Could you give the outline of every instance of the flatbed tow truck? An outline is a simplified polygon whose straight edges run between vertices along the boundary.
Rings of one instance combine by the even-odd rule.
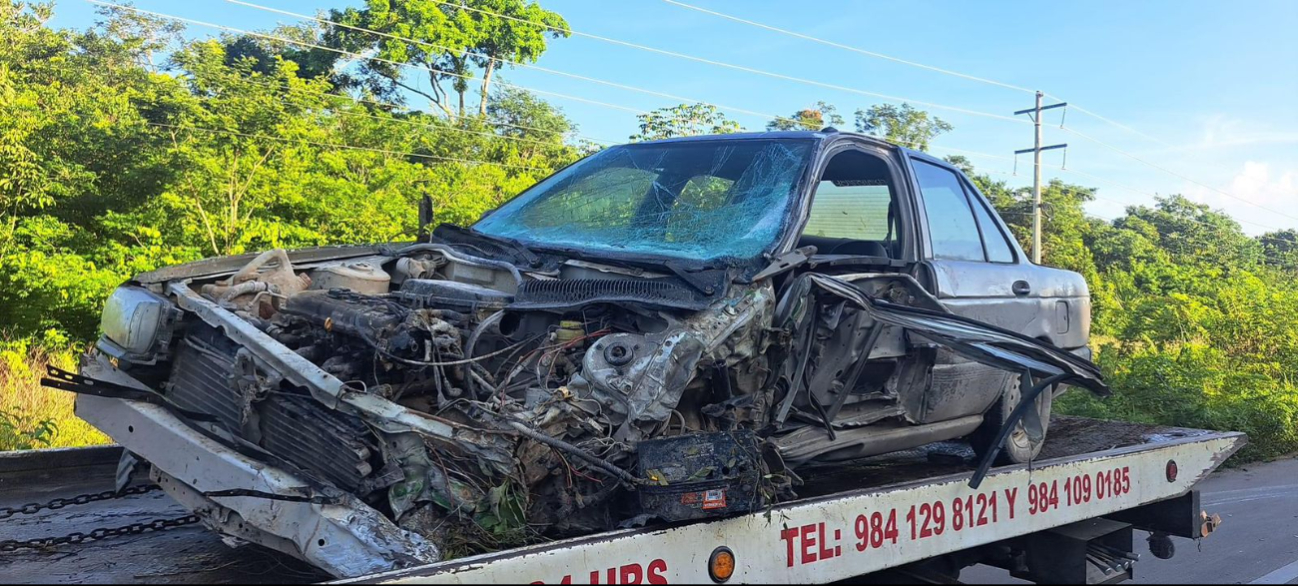
[[[1247,442],[1243,434],[1056,417],[1041,457],[1032,464],[994,468],[977,488],[970,487],[974,458],[965,446],[949,443],[807,471],[801,499],[737,517],[613,531],[356,578],[348,583],[553,583],[557,584],[778,583],[823,583],[846,580],[956,583],[961,569],[979,563],[1005,568],[1016,578],[1045,583],[1117,583],[1135,576],[1134,528],[1150,532],[1149,553],[1163,558],[1173,554],[1173,538],[1206,538],[1220,521],[1201,510],[1196,485]],[[5,582],[304,583],[328,578],[300,562],[254,546],[231,549],[200,525],[186,522],[186,511],[163,493],[142,487],[125,496],[111,496],[120,447],[0,453],[0,580]]]

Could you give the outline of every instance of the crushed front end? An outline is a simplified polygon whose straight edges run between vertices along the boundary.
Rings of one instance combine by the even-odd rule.
[[[145,274],[115,292],[105,308],[105,335],[78,375],[65,375],[61,387],[80,392],[77,412],[149,464],[156,481],[225,535],[289,552],[341,577],[528,543],[539,539],[606,530],[641,514],[633,493],[637,485],[669,482],[669,465],[643,474],[635,468],[637,444],[653,437],[735,429],[732,405],[742,402],[749,411],[765,408],[757,392],[766,374],[767,331],[774,305],[770,283],[730,287],[712,299],[669,276],[575,261],[563,262],[523,275],[514,265],[442,244],[422,244],[400,249],[343,249],[332,254],[274,252]],[[759,456],[752,436],[715,470],[702,463],[686,475],[725,481],[721,465],[746,469],[748,501],[735,494],[727,507],[708,502],[707,515],[754,507]]]
[[[141,276],[115,293],[105,308],[105,334],[78,374],[64,373],[51,384],[80,393],[76,412],[126,447],[170,494],[235,543],[252,542],[297,556],[337,576],[353,576],[644,522],[742,513],[794,496],[795,466],[817,459],[836,461],[933,441],[928,433],[964,434],[960,427],[909,426],[903,407],[907,381],[924,364],[911,359],[903,331],[919,335],[993,366],[1031,373],[1069,373],[1074,383],[1102,388],[1093,372],[1065,353],[932,310],[912,280],[899,275],[785,277],[777,293],[773,279],[723,280],[697,287],[667,273],[553,257],[521,272],[513,262],[468,253],[469,247],[424,243],[399,248],[267,253],[176,267]]]

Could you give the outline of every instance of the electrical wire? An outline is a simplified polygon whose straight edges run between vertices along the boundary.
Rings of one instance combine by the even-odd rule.
[[[720,109],[767,118],[781,118],[774,115],[733,106],[711,103],[695,98],[681,96],[548,68],[524,62],[506,59],[470,50],[463,50],[392,34],[311,16],[278,9],[239,0],[223,0],[230,3],[329,25],[371,34],[407,43],[439,49],[451,53],[460,53],[487,59],[514,66],[531,69],[545,73],[598,84],[685,103],[703,103]]]
[[[664,2],[695,11],[806,40],[872,57],[886,60],[951,76],[1027,93],[1035,93],[1034,90],[1010,84],[907,60],[892,56],[852,46],[746,19],[674,0],[663,0]]]
[[[1065,193],[1088,195],[1097,200],[1128,206],[1137,205],[1145,205],[1138,202],[1129,202],[1107,197],[1094,192],[1080,190],[1068,187],[1055,187],[1055,189],[1062,189]],[[1119,184],[1097,176],[1072,169],[1060,168],[1061,171],[1083,175],[1095,180],[1109,183],[1127,191],[1157,199],[1157,195]],[[1268,230],[1279,230],[1279,228],[1239,219],[1227,214],[1222,214],[1234,221],[1255,226]],[[982,169],[977,172],[1018,177],[1017,174],[1000,170]],[[1111,222],[1121,218],[1119,217],[1106,217],[1086,211],[1082,212],[1090,217]],[[1032,216],[1031,212],[997,211],[1001,215],[1019,215]],[[1196,218],[1185,218],[1189,221],[1206,226],[1215,226],[1209,222]],[[1026,187],[1013,188],[1016,189],[1026,189]],[[1091,188],[1097,191],[1101,187]]]
[[[1030,124],[1027,120],[999,114],[968,109],[960,107],[885,94],[803,78],[705,58],[578,31],[568,28],[557,27],[540,22],[511,16],[488,10],[467,6],[447,0],[438,0],[441,4],[517,22],[525,23],[555,31],[672,57],[788,81],[872,97],[898,103],[909,103],[934,108],[1017,123]]]
[[[772,120],[788,120],[788,117],[708,101],[696,98],[671,94],[659,91],[543,67],[528,63],[500,58],[479,52],[458,49],[352,25],[256,4],[242,0],[223,0],[230,3],[328,25],[345,28],[411,44],[434,48],[453,53],[461,53],[538,71],[657,97],[661,97],[684,103],[698,103],[714,107],[721,110],[750,115]],[[540,23],[465,6],[459,6],[465,9],[534,24],[538,26],[549,26]]]
[[[1111,150],[1136,161],[1174,176],[1265,211],[1298,221],[1298,217],[1266,207],[1246,199],[1234,195],[1167,168],[1145,160],[1120,148],[1074,129],[1063,126],[1063,130]]]
[[[427,114],[420,110],[414,110],[403,104],[360,98],[347,94],[313,91],[291,87],[281,83],[268,83],[245,80],[239,82],[257,86],[285,90],[286,97],[299,93],[333,99],[339,99],[361,104],[367,104],[399,110],[404,114]],[[585,135],[570,133],[560,133],[553,130],[492,120],[476,116],[464,116],[453,114],[439,113],[432,116],[445,116],[449,118],[481,122],[489,125],[543,133],[562,134],[603,146],[619,144],[615,141],[598,139]],[[519,137],[471,131],[454,127],[430,123],[418,123],[413,121],[399,120],[425,126],[431,129],[456,131],[502,138],[524,140]],[[543,143],[549,145],[553,143]]]
[[[369,57],[356,53],[341,50],[316,44],[263,34],[176,16],[144,10],[130,6],[115,4],[101,0],[86,0],[92,3],[130,10],[151,15],[214,28],[261,38],[324,50],[350,56],[354,58],[388,63],[397,66],[416,69],[468,79],[473,79],[470,76],[427,67],[387,60],[375,57]],[[1199,182],[1148,162],[1113,146],[1075,130],[1065,128],[1065,130],[1119,152],[1140,162],[1154,167],[1228,196],[1283,216],[1298,219],[1293,216],[1272,210]],[[625,44],[625,42],[615,40],[552,26],[528,20],[470,7],[459,6],[463,9],[488,14],[507,19],[531,24],[558,31]],[[648,114],[645,112],[613,104],[609,104],[579,97],[544,91],[508,83],[502,81],[497,83],[509,87],[516,87],[542,94],[553,95],[557,97],[579,101],[632,112],[640,114]],[[930,147],[957,152],[963,152],[976,155],[997,158],[1009,158],[991,154],[954,148],[941,145],[929,145]],[[365,151],[364,147],[349,147],[345,145],[319,145],[340,148],[359,148]],[[758,114],[773,119],[784,119],[785,117],[775,116],[767,114]],[[414,156],[422,156],[430,158],[438,158],[430,155],[418,155],[411,153],[404,153]],[[244,2],[235,2],[255,7],[258,6]],[[486,162],[475,161],[480,164],[498,164]],[[653,48],[643,47],[647,50],[662,51]],[[933,105],[920,102],[914,102],[923,105]],[[264,137],[273,140],[282,140],[271,137]],[[628,44],[640,48],[640,45]],[[690,58],[690,56],[681,56],[685,58]],[[447,1],[442,4],[449,4]],[[226,0],[234,2],[236,0]],[[1012,119],[1016,121],[1022,120]]]
[[[142,9],[127,5],[113,3],[102,0],[85,0],[92,4],[132,11],[138,13],[216,29],[234,33],[336,53],[360,60],[376,62],[470,80],[475,79],[473,76],[414,64],[395,61],[329,47],[323,45],[290,39],[167,14]],[[630,112],[636,114],[649,114],[649,112],[628,107],[555,92],[528,87],[503,81],[496,81],[498,85],[526,90],[539,94]]]
[[[1129,126],[1108,118],[1074,103],[1069,101],[1068,107],[1078,112],[1092,117],[1096,119],[1132,133],[1164,146],[1171,148],[1176,148],[1177,146]],[[1044,94],[1050,98],[1062,101],[1067,101],[1050,94]]]
[[[729,20],[837,48],[865,55],[982,83],[1034,94],[1033,90],[980,77],[902,59],[876,52],[777,27],[689,4],[676,0],[662,0],[666,3]],[[1261,209],[1293,219],[1298,218],[1266,207],[1209,185],[1195,179],[1142,159],[1123,150],[1077,131],[1061,126],[1062,129],[1094,142],[1148,166],[1173,175],[1182,179]],[[1073,102],[1069,102],[1069,108],[1121,129],[1170,148],[1175,146],[1168,142],[1087,109]],[[1068,101],[1064,98],[1051,94],[1044,94],[1056,100]]]
[[[788,117],[709,102],[701,99],[673,95],[637,87],[535,66],[530,64],[493,57],[479,52],[463,51],[465,54],[478,56],[522,67],[596,83],[636,92],[663,97],[684,102],[702,103],[722,110],[752,115],[771,120],[789,120]],[[223,0],[231,3],[294,17],[368,33],[409,43],[437,48],[446,51],[453,51],[449,47],[373,30],[260,5],[240,0]],[[1003,159],[1010,159],[1006,156],[938,145],[927,145],[931,147],[954,152]],[[918,145],[904,141],[875,137],[899,144]]]
[[[544,172],[548,169],[537,167],[532,167],[502,163],[424,154],[350,145],[330,143],[325,143],[303,139],[284,138],[199,127],[187,127],[171,124],[152,122],[144,122],[148,125],[163,128],[168,128],[184,132],[193,131],[215,134],[222,134],[262,140],[306,144],[323,148],[354,150],[399,156],[406,156],[466,164],[482,164]]]
[[[266,39],[330,51],[360,59],[372,60],[400,66],[469,79],[474,79],[470,76],[411,64],[392,61],[281,37],[248,31],[162,13],[154,12],[123,5],[114,4],[100,0],[86,0],[92,3],[123,8],[151,15],[253,36]],[[549,92],[515,84],[509,84],[503,81],[497,83],[526,90],[641,114],[648,114],[648,112],[586,99],[580,97]],[[746,113],[771,120],[786,120],[788,117],[742,109],[685,98],[673,95],[672,99],[681,99],[710,105],[720,109]],[[930,148],[995,158],[1009,159],[1004,156],[930,143]],[[629,90],[653,93],[657,92],[589,78],[593,81],[615,85]],[[270,8],[264,8],[272,11],[319,21],[321,19]],[[228,2],[259,8],[265,7],[237,0],[224,0]],[[349,27],[364,31],[391,37],[391,35],[357,27]],[[393,37],[407,42],[418,43],[421,42],[401,37]],[[879,138],[900,144],[915,144],[901,141]],[[532,21],[510,17],[504,17],[531,23]],[[470,10],[485,12],[478,9],[463,7]],[[537,23],[532,23],[541,26],[547,26]]]

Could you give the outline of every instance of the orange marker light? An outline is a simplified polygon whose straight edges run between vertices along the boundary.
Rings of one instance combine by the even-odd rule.
[[[735,571],[735,558],[733,552],[728,548],[723,546],[715,549],[709,557],[708,566],[709,575],[714,582],[723,583],[729,580]]]

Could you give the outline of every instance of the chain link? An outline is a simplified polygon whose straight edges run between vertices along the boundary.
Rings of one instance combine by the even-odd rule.
[[[0,541],[0,552],[13,552],[23,549],[46,549],[58,545],[71,544],[75,545],[88,541],[102,540],[111,537],[140,534],[151,531],[161,531],[172,528],[198,523],[201,519],[196,515],[187,515],[181,517],[169,519],[156,519],[152,521],[131,524],[114,528],[98,528],[87,533],[75,532],[65,536],[37,538],[25,540],[8,540]]]
[[[4,520],[19,514],[34,514],[43,510],[57,510],[72,505],[82,505],[94,502],[148,493],[160,489],[158,485],[151,485],[129,486],[121,491],[105,491],[97,493],[89,493],[66,498],[56,498],[46,503],[30,503],[17,507],[0,507],[0,520]]]
[[[0,552],[13,552],[23,549],[46,549],[57,545],[76,544],[119,536],[140,534],[150,531],[159,531],[197,523],[201,520],[195,515],[187,515],[182,517],[167,519],[157,519],[147,522],[136,523],[114,528],[97,528],[88,533],[76,532],[60,537],[46,537],[23,540],[0,540]],[[126,488],[120,491],[107,491],[83,494],[72,497],[56,498],[44,503],[30,503],[17,507],[0,507],[0,521],[20,514],[30,515],[45,510],[56,510],[73,505],[83,505],[88,503],[144,494],[161,489],[158,485],[139,485]]]

